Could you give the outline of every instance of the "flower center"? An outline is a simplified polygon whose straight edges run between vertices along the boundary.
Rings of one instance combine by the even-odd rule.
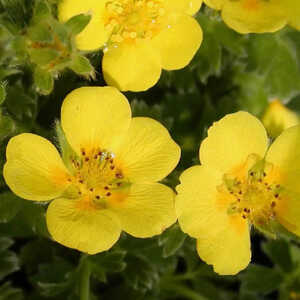
[[[121,169],[116,166],[115,162],[114,153],[99,149],[94,149],[88,152],[84,149],[81,149],[81,156],[77,158],[72,159],[73,175],[69,177],[70,187],[67,192],[70,197],[82,198],[81,205],[82,208],[106,208],[109,202],[119,200],[125,196],[131,183],[123,176]]]
[[[133,41],[136,39],[150,39],[156,35],[160,30],[163,16],[166,14],[161,0],[108,0],[106,4],[105,23],[105,27],[111,34],[109,43],[116,44]]]
[[[227,208],[227,212],[229,215],[238,214],[244,219],[248,219],[252,224],[259,226],[263,226],[269,223],[276,215],[276,209],[278,201],[281,201],[283,196],[283,189],[279,182],[280,180],[278,174],[272,164],[266,162],[254,154],[249,156],[246,163],[237,171],[224,175],[223,180],[224,184],[218,187],[219,191],[227,194],[229,200],[229,204]]]

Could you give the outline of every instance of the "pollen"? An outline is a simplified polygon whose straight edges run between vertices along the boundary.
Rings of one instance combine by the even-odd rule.
[[[71,160],[74,170],[73,175],[68,178],[68,182],[71,182],[72,190],[76,190],[77,196],[83,198],[85,204],[80,206],[83,209],[87,208],[91,209],[91,207],[96,209],[103,208],[107,208],[109,202],[114,200],[114,196],[119,198],[120,191],[124,194],[129,186],[129,181],[125,178],[121,169],[115,164],[115,155],[108,151],[101,149],[93,149],[90,151],[83,149],[81,151],[81,156],[75,159],[73,157]]]
[[[132,42],[138,39],[150,39],[157,35],[160,31],[162,22],[165,15],[165,11],[162,0],[111,0],[106,3],[106,10],[104,18],[105,20],[105,29],[110,32],[110,39],[108,43],[109,44],[117,45],[123,42]]]
[[[250,155],[247,161],[239,171],[235,171],[224,175],[222,185],[218,187],[218,191],[228,199],[227,213],[230,215],[240,215],[241,218],[246,219],[252,224],[261,226],[267,224],[276,217],[276,209],[279,201],[283,201],[283,192],[284,190],[279,181],[280,180],[278,176],[274,176],[274,166],[266,162],[262,159],[257,158]]]

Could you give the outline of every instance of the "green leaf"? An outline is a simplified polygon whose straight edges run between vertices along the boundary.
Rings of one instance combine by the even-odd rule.
[[[95,75],[94,68],[91,64],[89,60],[85,57],[80,55],[76,55],[71,61],[69,67],[77,74],[89,77],[89,76],[93,78]]]
[[[14,244],[14,241],[11,239],[7,237],[0,237],[0,253],[1,253],[6,250]]]
[[[265,86],[264,78],[254,73],[247,73],[243,70],[240,70],[234,74],[233,82],[236,86],[236,90],[232,96],[236,100],[240,110],[245,110],[257,116],[261,116],[265,109],[268,104],[268,94],[266,93]]]
[[[54,85],[54,82],[53,75],[48,71],[38,67],[36,67],[34,73],[34,81],[37,88],[38,92],[44,95],[47,95],[51,93],[53,89]]]
[[[123,274],[124,274],[125,280],[132,288],[137,289],[142,291],[151,290],[159,278],[156,270],[154,265],[153,265],[144,258],[136,256],[131,255],[127,255],[126,260],[127,266]]]
[[[282,275],[277,270],[259,265],[252,264],[246,269],[245,273],[240,276],[242,280],[242,284],[241,288],[246,291],[254,292],[258,292],[263,294],[267,294],[278,289],[280,285],[283,281]]]
[[[32,42],[39,43],[51,43],[53,40],[53,33],[51,32],[51,28],[48,23],[40,23],[27,29],[27,36]]]
[[[14,288],[10,282],[7,282],[0,286],[0,300],[23,300],[24,298],[22,290],[17,288]]]
[[[54,262],[45,264],[40,264],[38,268],[39,269],[38,274],[31,277],[32,283],[37,286],[41,295],[47,297],[53,297],[61,294],[67,291],[71,291],[76,284],[76,278],[77,274],[75,271],[73,266],[68,262],[61,258],[57,258]]]
[[[266,253],[273,263],[279,266],[283,271],[288,272],[292,271],[293,267],[293,264],[291,256],[288,242],[282,239],[278,240],[270,240],[264,243],[262,247],[263,251]]]
[[[14,243],[11,239],[3,237],[1,237],[0,240],[0,280],[1,280],[8,275],[18,270],[19,270],[19,260],[17,255],[13,252],[9,250],[6,250]]]
[[[13,135],[14,134],[16,129],[16,125],[12,118],[11,118],[8,116],[2,116],[0,114],[0,141],[2,141],[6,138]]]
[[[163,257],[168,257],[174,255],[182,246],[185,240],[186,236],[181,230],[177,224],[175,224],[175,225],[168,229],[162,234],[159,237],[159,245],[163,245]]]
[[[80,14],[75,16],[74,16],[68,20],[65,24],[72,34],[76,35],[78,34],[87,26],[91,19],[91,15],[89,14]]]
[[[124,261],[124,256],[125,258],[126,253],[125,251],[117,250],[111,250],[108,252],[102,253],[88,257],[88,259],[91,265],[92,269],[92,273],[99,281],[106,282],[106,274],[108,273],[121,272],[125,269],[126,265]]]
[[[46,18],[51,16],[51,8],[46,0],[35,0],[34,10],[33,13],[33,17],[32,21],[33,21],[36,23],[45,19]]]
[[[22,209],[24,201],[12,193],[10,192],[5,192],[0,194],[0,223],[4,223],[8,222],[15,217],[18,212]]]
[[[47,48],[42,48],[38,49],[32,48],[27,52],[29,52],[30,58],[32,62],[40,66],[44,66],[49,64],[54,61],[59,57],[60,53],[57,51],[53,49]]]
[[[37,95],[31,90],[26,89],[22,86],[21,82],[17,82],[16,84],[7,86],[7,99],[5,103],[8,110],[11,115],[16,119],[24,124],[28,124],[32,123],[35,119],[37,112]]]
[[[2,105],[6,98],[6,83],[4,82],[0,82],[0,105]]]
[[[249,39],[248,54],[249,56],[247,60],[249,69],[257,72],[264,77],[265,87],[269,92],[269,96],[285,98],[290,97],[300,90],[300,66],[296,59],[294,47],[287,43],[282,33],[277,33],[275,34],[268,34],[254,35]]]

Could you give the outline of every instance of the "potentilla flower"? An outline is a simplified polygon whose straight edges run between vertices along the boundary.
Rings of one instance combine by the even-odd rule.
[[[221,11],[222,18],[227,25],[240,33],[254,33],[273,32],[279,30],[288,24],[300,30],[300,23],[299,19],[300,15],[300,2],[297,0],[289,0],[285,1],[279,0],[203,0],[210,7]]]
[[[208,129],[208,136],[202,143],[200,147],[200,157],[201,165],[192,167],[183,172],[180,178],[181,184],[177,186],[178,195],[175,204],[178,219],[182,230],[197,239],[197,248],[199,256],[206,262],[212,265],[217,273],[224,275],[233,275],[243,269],[249,264],[251,255],[249,230],[252,224],[262,232],[274,235],[277,223],[295,234],[300,235],[300,189],[299,185],[300,163],[300,126],[295,126],[288,129],[281,134],[268,149],[268,138],[262,123],[255,117],[245,112],[239,112],[226,116]]]
[[[110,87],[83,87],[75,90],[68,95],[63,103],[61,113],[61,130],[60,135],[62,158],[56,148],[47,140],[35,134],[26,133],[13,137],[9,142],[7,148],[7,161],[4,167],[4,178],[13,192],[22,198],[35,201],[46,201],[53,200],[48,207],[46,217],[48,229],[54,240],[64,245],[90,254],[94,254],[109,249],[117,241],[122,230],[136,237],[150,237],[158,234],[176,221],[174,209],[174,192],[169,187],[156,182],[161,180],[175,168],[180,156],[180,149],[170,136],[167,130],[158,122],[149,118],[131,118],[131,111],[128,101],[117,89]]]
[[[91,13],[92,19],[85,29],[77,37],[77,47],[82,50],[96,50],[102,47],[104,52],[102,66],[104,77],[107,83],[116,87],[121,90],[141,91],[149,89],[159,80],[162,69],[173,70],[185,67],[193,57],[202,42],[202,31],[197,21],[190,16],[196,13],[202,4],[202,0],[82,0],[62,0],[59,5],[59,19],[65,21],[75,15],[82,13]]]
[[[276,99],[272,100],[266,109],[262,118],[262,121],[270,137],[275,138],[280,134],[286,129],[295,125],[299,124],[299,118],[297,114],[282,104],[280,100]]]

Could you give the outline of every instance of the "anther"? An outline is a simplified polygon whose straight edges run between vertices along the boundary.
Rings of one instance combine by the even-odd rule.
[[[113,166],[110,166],[111,171],[112,170],[116,167],[112,165]]]
[[[279,194],[276,194],[274,195],[276,199],[277,198],[279,197]]]
[[[92,192],[95,190],[92,188],[88,189]]]
[[[100,197],[99,195],[98,195],[96,195],[96,199],[98,199],[99,201]]]
[[[105,194],[107,195],[105,196],[110,196],[112,194],[109,192]]]
[[[109,190],[109,187],[107,186],[104,187],[105,190]]]
[[[273,209],[276,205],[276,202],[274,200],[271,204],[271,206]]]
[[[83,184],[84,181],[83,180],[79,180],[79,183]]]
[[[266,172],[263,172],[263,176],[266,177],[267,173],[266,175]]]
[[[90,160],[89,159],[87,156],[85,159],[86,162]]]

